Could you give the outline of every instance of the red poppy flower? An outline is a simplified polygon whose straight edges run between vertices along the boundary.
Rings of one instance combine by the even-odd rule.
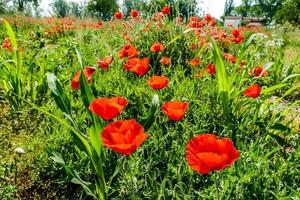
[[[8,38],[7,36],[4,40],[3,45],[2,43],[2,48],[3,48],[9,51],[12,51],[12,46],[10,40],[9,36]]]
[[[198,45],[194,43],[193,42],[190,46],[191,49],[195,49],[198,48]]]
[[[216,23],[214,19],[213,19],[209,21],[209,25],[211,26],[215,26],[215,22]]]
[[[123,37],[124,39],[130,42],[132,41],[132,40],[128,34],[125,34]]]
[[[149,134],[144,133],[144,128],[138,123],[134,120],[130,120],[122,120],[114,122],[111,123],[104,127],[104,128],[101,134],[102,141],[104,145],[105,146],[117,152],[125,155],[129,155],[138,148],[142,144],[145,139],[149,137]]]
[[[204,19],[207,21],[209,21],[213,19],[214,19],[211,15],[207,14]]]
[[[120,12],[116,12],[114,15],[115,18],[117,19],[121,19],[125,16]]]
[[[250,75],[253,76],[257,76],[258,77],[259,76],[266,77],[268,73],[266,72],[268,71],[264,71],[263,67],[259,66],[258,67],[250,69]]]
[[[235,37],[239,37],[241,35],[241,31],[237,29],[233,29],[235,30],[232,30],[232,35]]]
[[[102,132],[101,135],[102,141],[104,145],[105,146],[119,153],[126,155],[130,155],[134,151],[140,146],[141,146],[144,141],[148,136],[149,138],[149,134],[145,133],[144,132],[144,128],[138,123],[133,119],[129,120],[122,120],[114,122],[111,123],[104,127]]]
[[[169,6],[165,6],[164,8],[163,6],[162,13],[166,15],[170,13],[171,8]]]
[[[142,76],[148,72],[149,70],[149,62],[150,64],[149,58],[141,58],[143,59],[135,58],[129,58],[125,64],[124,63],[124,68],[129,71],[141,76]]]
[[[119,55],[120,58],[128,57],[129,58],[135,57],[140,53],[136,48],[131,45],[124,45],[124,46],[120,52]]]
[[[248,97],[257,98],[260,94],[262,89],[261,88],[258,84],[253,84],[255,85],[250,86],[244,91],[244,95]]]
[[[232,38],[234,39],[232,41],[238,44],[239,43],[241,43],[244,39],[244,37],[243,36],[239,36],[239,37]]]
[[[160,63],[166,65],[170,65],[171,63],[171,58],[163,56],[160,60]]]
[[[157,53],[157,52],[165,50],[164,49],[163,44],[161,43],[156,43],[151,46],[150,51]]]
[[[194,16],[191,16],[189,19],[190,22],[198,22],[199,20],[199,18]]]
[[[203,174],[207,174],[213,170],[220,171],[226,168],[234,163],[239,157],[239,153],[234,146],[232,142],[229,138],[225,138],[219,139],[214,135],[208,133],[206,134],[199,135],[191,139],[188,143],[186,147],[186,159],[188,163],[191,168],[199,173]]]
[[[115,97],[111,98],[98,98],[93,100],[89,107],[89,110],[94,113],[98,116],[107,121],[112,119],[118,116],[127,105],[128,104],[128,100],[122,97]]]
[[[181,23],[183,20],[183,18],[181,17],[176,17],[175,21],[176,21],[177,24]]]
[[[224,53],[223,56],[224,58],[232,63],[236,63],[237,59],[237,58],[230,54],[226,53]]]
[[[97,61],[97,65],[101,68],[105,70],[108,70],[109,66],[112,62],[112,58],[113,60],[112,56],[107,56],[102,60]]]
[[[194,67],[199,66],[201,62],[200,59],[196,58],[195,58],[190,61],[190,65],[192,65]]]
[[[226,60],[229,59],[230,56],[233,56],[227,53],[223,53],[224,60],[225,58]]]
[[[241,64],[239,65],[243,66],[247,64],[247,61],[246,60],[242,60]]]
[[[206,24],[203,24],[203,21],[199,22],[199,18],[197,17],[192,16],[191,18],[190,16],[189,22],[189,26],[192,28],[200,28],[204,26]]]
[[[138,11],[133,9],[133,11],[132,9],[130,15],[134,18],[139,16],[139,12]]]
[[[84,69],[84,73],[85,77],[87,80],[90,85],[92,82],[92,75],[96,72],[96,68],[87,66]],[[81,73],[80,71],[75,73],[74,77],[71,82],[71,88],[74,90],[76,90],[80,88],[80,80],[79,82]]]
[[[208,64],[207,68],[206,69],[206,70],[209,74],[214,75],[216,73],[215,66],[214,64]]]
[[[242,35],[240,30],[236,29],[234,29],[233,31],[232,29],[232,34],[234,38],[231,40],[236,43],[240,43],[244,40],[244,36]]]
[[[236,63],[237,59],[237,58],[233,56],[229,58],[229,61],[232,63]]]
[[[148,81],[147,84],[155,90],[157,90],[165,88],[168,84],[168,82],[169,82],[167,77],[163,76],[155,76],[151,77]]]
[[[166,102],[162,107],[162,110],[165,115],[171,120],[176,121],[180,121],[183,117],[188,108],[189,104],[184,102],[178,101],[168,101],[170,102]]]

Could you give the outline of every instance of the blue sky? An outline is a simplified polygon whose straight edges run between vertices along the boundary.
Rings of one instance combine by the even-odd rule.
[[[198,2],[199,7],[201,7],[206,13],[210,13],[212,15],[217,18],[221,18],[219,17],[222,16],[224,9],[225,0],[197,0]],[[44,11],[44,13],[48,13],[47,11],[49,10],[49,6],[48,5],[54,0],[42,0],[41,3],[41,5]],[[68,0],[66,1],[81,2],[86,1],[88,0]],[[241,2],[241,0],[235,0],[235,5],[239,5]],[[119,0],[119,2],[122,2],[122,0]]]

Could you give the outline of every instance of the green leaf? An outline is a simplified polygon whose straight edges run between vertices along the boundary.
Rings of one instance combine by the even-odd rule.
[[[225,64],[223,58],[223,56],[218,46],[214,40],[208,35],[208,38],[213,47],[214,58],[214,62],[216,69],[216,74],[218,89],[219,94],[224,112],[225,118],[228,123],[231,119],[231,108],[230,110],[231,95],[232,85],[231,87],[230,79],[227,73]]]
[[[145,116],[140,120],[140,122],[143,126],[145,130],[147,130],[151,127],[154,122],[155,118],[155,114],[158,109],[159,105],[159,99],[158,95],[154,95],[152,101],[151,106],[149,110]]]
[[[298,84],[294,86],[287,90],[284,95],[283,95],[279,98],[275,100],[275,105],[277,105],[280,101],[284,100],[282,99],[289,95],[294,91],[298,89],[299,87],[300,89],[300,84]]]
[[[23,67],[22,62],[23,64],[22,57],[22,56],[19,51],[15,35],[13,30],[10,24],[4,19],[0,19],[0,21],[3,21],[3,23],[10,40],[10,42],[13,48],[12,47],[13,53],[13,59],[16,65],[16,72],[17,72],[15,76],[13,76],[15,84],[13,84],[13,88],[16,93],[20,96],[22,95],[22,73]]]
[[[239,51],[239,56],[237,61],[236,64],[239,65],[240,65],[246,54],[247,50],[250,46],[252,43],[252,42],[255,38],[255,34],[252,34],[249,38],[244,44],[240,52]]]
[[[275,123],[274,125],[269,128],[272,129],[281,131],[286,132],[286,131],[289,132],[292,130],[288,127],[284,125],[279,123]]]
[[[268,159],[281,149],[282,148],[278,147],[276,148],[275,148],[271,151],[267,153],[264,157],[264,159]]]
[[[275,85],[271,87],[263,89],[261,93],[261,94],[265,95],[270,94],[275,91],[288,85],[286,84],[277,84],[279,85]]]
[[[68,98],[64,92],[62,87],[61,85],[54,74],[47,74],[47,79],[48,85],[52,93],[56,103],[58,107],[64,114],[68,119],[72,120],[71,113],[71,108],[70,103]]]
[[[75,52],[79,63],[82,70],[84,69],[81,55],[77,48],[75,48]]]
[[[97,199],[95,194],[91,191],[94,190],[92,183],[85,181],[82,180],[77,171],[73,170],[72,169],[72,174],[73,178],[71,180],[72,183],[77,184],[82,186],[84,190],[87,194],[88,195],[92,196],[96,199]]]
[[[292,78],[299,77],[300,75],[300,74],[293,74],[291,75],[290,75],[282,80],[282,83],[284,83],[288,81],[288,80]]]
[[[230,88],[228,82],[228,77],[223,57],[219,48],[215,41],[209,36],[207,36],[209,40],[213,47],[214,51],[214,60],[216,68],[216,73],[218,84],[218,89],[220,93],[225,92],[223,93],[228,93],[229,96]]]
[[[285,145],[285,141],[284,138],[283,138],[280,136],[275,134],[269,133],[269,134],[279,145],[284,146]]]
[[[46,146],[46,150],[50,156],[51,159],[55,161],[54,162],[61,164],[64,168],[67,174],[71,179],[71,181],[72,183],[81,185],[87,194],[96,198],[95,194],[91,191],[94,190],[91,186],[93,186],[92,183],[84,181],[81,178],[77,172],[68,166],[62,157],[62,155],[56,151],[53,150],[47,147]]]
[[[94,99],[95,98],[93,94],[92,93],[91,87],[90,86],[87,81],[83,72],[81,72],[80,79],[79,78],[80,84],[81,96],[84,104],[87,109],[89,109],[89,106],[90,104]]]
[[[64,165],[65,163],[64,159],[63,159],[61,154],[54,150],[47,147],[46,146],[46,150],[49,155],[51,155],[50,158],[51,159],[55,162],[60,164]]]
[[[89,106],[91,103],[95,98],[92,92],[91,88],[86,79],[83,73],[81,73],[80,78],[80,83],[81,97],[88,112],[93,123],[93,126],[89,129],[88,133],[89,131],[90,140],[93,147],[97,153],[97,154],[99,157],[101,153],[102,143],[100,136],[101,131],[102,129],[102,125],[100,120],[99,117],[94,114],[89,110]]]
[[[96,126],[92,126],[88,131],[90,137],[90,141],[97,154],[97,155],[100,159],[101,155],[101,151],[102,145],[101,136],[100,138],[101,131],[99,131],[94,127]]]
[[[77,144],[80,149],[83,150],[89,155],[91,154],[91,150],[90,146],[84,136],[79,130],[75,122],[72,117],[71,112],[71,108],[70,103],[68,98],[64,92],[62,87],[61,85],[54,74],[47,74],[47,79],[48,85],[54,97],[56,103],[58,107],[71,122],[75,130],[76,131],[71,131],[74,140]]]

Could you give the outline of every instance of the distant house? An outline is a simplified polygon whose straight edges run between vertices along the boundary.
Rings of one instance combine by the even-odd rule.
[[[226,18],[225,16],[224,26],[227,27],[231,26],[234,27],[239,27],[242,23],[242,21],[243,17],[237,16],[227,16]]]
[[[242,25],[251,26],[255,26],[255,27],[259,26],[263,26],[262,22],[263,18],[255,17],[250,17],[232,16],[227,16],[226,18],[225,16],[224,26],[227,27],[229,26],[236,27],[236,28]]]

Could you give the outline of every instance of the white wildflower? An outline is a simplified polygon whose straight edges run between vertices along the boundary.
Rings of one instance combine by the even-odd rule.
[[[153,97],[152,102],[153,105],[158,105],[159,103],[159,97],[156,93]]]
[[[20,154],[24,154],[25,152],[23,148],[19,147],[18,147],[13,151],[16,153]]]

